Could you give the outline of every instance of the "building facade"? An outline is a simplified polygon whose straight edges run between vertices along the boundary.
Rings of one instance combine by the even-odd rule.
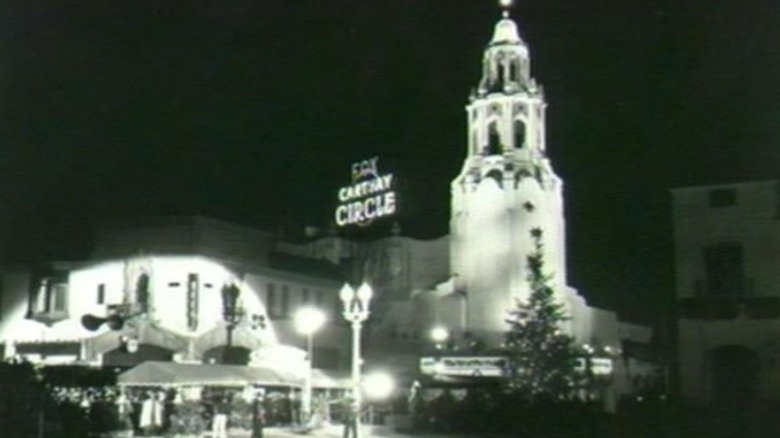
[[[780,184],[777,180],[680,188],[672,190],[675,257],[675,275],[678,310],[678,343],[679,377],[682,395],[689,399],[702,403],[757,398],[780,399],[780,280],[777,269],[780,258],[780,229],[777,222],[780,209]]]
[[[207,218],[187,217],[143,220],[103,228],[98,234],[92,259],[74,263],[52,263],[36,268],[5,268],[2,277],[3,304],[0,322],[0,340],[5,358],[18,357],[45,364],[74,364],[95,366],[130,367],[147,360],[158,360],[197,363],[240,363],[292,369],[304,367],[306,339],[295,331],[293,316],[298,308],[313,305],[321,308],[330,320],[340,320],[339,277],[325,265],[272,252],[267,234]],[[340,324],[329,324],[318,333],[314,361],[315,366],[330,369],[345,368],[349,361],[347,344],[348,330]]]

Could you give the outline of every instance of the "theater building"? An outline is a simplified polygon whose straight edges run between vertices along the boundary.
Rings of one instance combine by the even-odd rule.
[[[652,336],[650,328],[621,321],[615,312],[590,306],[579,292],[568,283],[566,261],[566,236],[563,181],[556,173],[547,153],[545,112],[547,105],[542,86],[532,77],[530,50],[520,36],[516,23],[505,14],[496,24],[482,57],[481,76],[465,107],[467,120],[465,151],[453,146],[450,152],[464,154],[463,166],[451,183],[450,234],[434,240],[419,240],[403,237],[397,226],[392,235],[367,244],[352,242],[334,235],[319,236],[304,244],[280,244],[283,251],[340,264],[356,260],[362,275],[370,280],[378,294],[377,311],[370,324],[371,344],[384,347],[371,349],[371,362],[403,369],[419,369],[420,355],[432,349],[431,329],[438,327],[447,330],[451,345],[462,345],[466,350],[486,352],[500,347],[507,329],[506,316],[516,299],[525,300],[530,295],[526,262],[533,249],[531,231],[542,231],[545,265],[558,301],[571,318],[563,328],[584,348],[596,351],[609,362],[608,368],[615,372],[614,391],[621,394],[632,391],[631,362],[639,373],[648,371],[623,353],[624,343],[647,344]]]

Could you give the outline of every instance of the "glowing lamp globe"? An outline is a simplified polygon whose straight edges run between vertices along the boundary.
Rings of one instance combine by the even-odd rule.
[[[326,320],[325,314],[320,309],[308,307],[309,308],[303,308],[298,311],[295,316],[295,325],[298,332],[304,335],[311,335],[322,327]]]
[[[341,289],[339,295],[340,299],[344,302],[348,302],[353,298],[354,294],[354,290],[349,284],[345,284]]]
[[[373,295],[373,290],[368,284],[364,282],[357,291],[357,297],[363,302],[367,304]]]
[[[382,372],[375,372],[365,376],[363,383],[363,390],[366,396],[376,400],[388,398],[392,393],[395,387],[395,383],[393,379],[389,374]]]
[[[443,327],[439,326],[435,327],[431,330],[431,338],[436,342],[443,342],[447,340],[449,336],[448,330]]]
[[[512,6],[513,0],[500,0],[499,2],[502,8],[507,8],[511,6]]]

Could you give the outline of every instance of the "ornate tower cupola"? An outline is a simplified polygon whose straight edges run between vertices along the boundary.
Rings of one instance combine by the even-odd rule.
[[[495,26],[492,38],[485,49],[482,64],[482,76],[478,85],[472,93],[467,109],[469,134],[468,143],[468,155],[462,176],[478,180],[495,169],[503,174],[497,181],[501,184],[510,176],[506,172],[512,173],[516,177],[529,174],[541,182],[548,182],[555,178],[545,160],[545,102],[542,89],[531,76],[529,48],[520,36],[516,24],[504,9],[502,17]],[[509,1],[502,1],[504,8],[509,7]],[[489,158],[502,155],[502,160]],[[493,177],[498,177],[498,173],[492,173]]]
[[[536,87],[530,76],[530,63],[528,49],[520,37],[516,25],[508,16],[508,12],[504,11],[503,18],[496,24],[493,37],[484,53],[482,78],[477,92],[477,96],[484,96],[489,93],[498,92],[512,93]]]

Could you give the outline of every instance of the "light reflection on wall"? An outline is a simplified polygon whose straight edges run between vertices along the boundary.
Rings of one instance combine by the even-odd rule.
[[[150,270],[150,307],[147,319],[159,327],[188,338],[195,338],[224,325],[223,315],[222,288],[227,283],[236,282],[242,290],[239,299],[239,305],[247,316],[247,323],[252,315],[267,315],[261,296],[250,283],[263,283],[262,276],[249,274],[243,276],[234,270],[212,259],[198,256],[153,256],[146,259],[146,270]],[[72,269],[68,277],[67,319],[48,325],[28,318],[30,282],[35,281],[28,272],[9,273],[3,274],[4,296],[4,307],[0,327],[0,342],[45,342],[78,341],[98,336],[111,330],[104,325],[94,332],[88,330],[81,325],[81,317],[86,314],[104,317],[109,314],[109,306],[134,301],[133,288],[136,280],[127,278],[128,268],[134,259],[99,262]],[[187,280],[192,273],[198,275],[200,287],[198,294],[198,325],[195,329],[187,323]],[[268,322],[265,328],[253,330],[253,334],[259,337],[263,344],[272,345],[279,343],[274,329]],[[253,276],[253,281],[244,281]],[[101,293],[103,302],[99,302]]]

